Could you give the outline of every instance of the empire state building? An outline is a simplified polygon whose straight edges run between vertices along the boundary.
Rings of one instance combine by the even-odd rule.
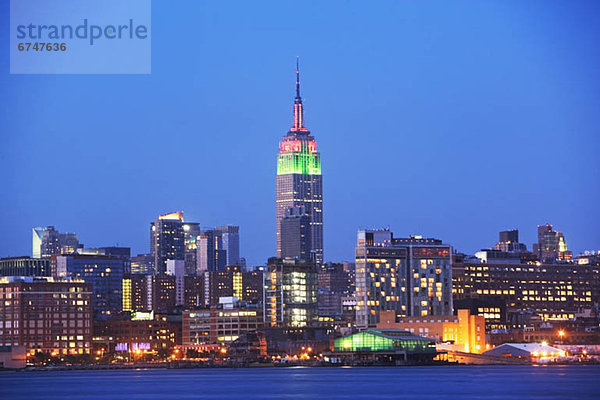
[[[315,139],[304,125],[303,105],[300,93],[300,77],[297,61],[296,76],[296,96],[294,101],[293,120],[292,127],[279,143],[279,152],[277,162],[276,197],[277,256],[311,260],[320,265],[323,261],[323,207],[321,162]]]

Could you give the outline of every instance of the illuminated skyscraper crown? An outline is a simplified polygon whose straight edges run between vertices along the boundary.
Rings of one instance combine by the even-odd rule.
[[[300,94],[299,61],[297,58],[296,73],[296,96],[294,102],[293,126],[280,143],[279,148],[278,166],[277,171],[278,175],[289,174],[296,174],[321,175],[320,155],[317,151],[317,144],[314,138],[310,134],[309,130],[304,127],[303,108],[302,98]]]

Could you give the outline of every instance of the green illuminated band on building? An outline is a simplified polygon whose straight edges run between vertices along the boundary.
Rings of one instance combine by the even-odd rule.
[[[316,175],[321,175],[320,153],[296,152],[290,152],[288,153],[279,153],[277,165],[277,175],[293,174]]]

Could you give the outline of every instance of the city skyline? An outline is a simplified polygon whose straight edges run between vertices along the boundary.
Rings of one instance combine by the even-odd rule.
[[[598,249],[599,233],[588,221],[599,220],[598,161],[593,150],[599,143],[595,112],[600,104],[593,39],[599,31],[590,17],[597,8],[590,2],[566,10],[560,5],[511,5],[478,4],[448,9],[416,9],[410,4],[388,5],[390,20],[379,10],[376,15],[365,6],[352,4],[340,14],[332,5],[323,5],[318,16],[283,3],[262,16],[243,3],[227,15],[207,4],[200,9],[211,38],[200,38],[206,46],[203,56],[185,56],[173,36],[159,22],[176,17],[169,7],[156,3],[153,54],[173,52],[176,68],[157,57],[149,77],[89,76],[0,76],[0,99],[7,105],[0,119],[4,131],[0,139],[0,162],[6,193],[0,215],[8,233],[0,244],[0,256],[30,255],[32,227],[54,225],[62,232],[76,232],[83,242],[92,246],[129,245],[133,254],[149,252],[147,224],[163,213],[184,210],[188,219],[206,226],[240,225],[240,254],[248,259],[248,265],[261,265],[276,252],[273,213],[276,144],[288,122],[292,72],[296,55],[302,55],[306,102],[310,107],[309,125],[318,135],[326,183],[324,190],[326,260],[352,260],[356,230],[391,225],[398,235],[420,234],[441,239],[468,254],[495,244],[498,231],[517,228],[529,249],[536,240],[536,226],[550,223],[563,233],[572,253]],[[294,29],[282,23],[292,10],[314,27],[289,46]],[[275,35],[257,30],[243,18],[250,14]],[[9,66],[6,51],[0,58],[3,68]],[[256,54],[252,41],[263,43]],[[220,59],[218,63],[205,63],[208,57]],[[556,23],[564,27],[558,32],[552,29]],[[192,33],[185,25],[178,33]],[[403,16],[398,27],[390,23]],[[510,35],[521,36],[517,44]],[[468,18],[475,11],[479,19]]]

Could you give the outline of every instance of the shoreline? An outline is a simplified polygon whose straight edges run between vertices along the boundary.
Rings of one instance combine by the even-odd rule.
[[[207,365],[201,362],[186,362],[176,363],[169,362],[163,363],[123,364],[72,365],[68,366],[28,366],[24,368],[16,369],[0,368],[0,372],[44,372],[67,371],[118,370],[131,370],[136,369],[140,370],[159,369],[224,369],[289,368],[328,368],[326,367],[341,368],[398,367],[436,367],[451,366],[455,367],[478,366],[484,367],[489,366],[570,366],[576,365],[583,366],[600,365],[600,363],[594,362],[552,363],[538,364],[540,363],[485,363],[487,364],[447,363],[413,364],[398,365],[386,364],[358,364],[354,365],[334,364],[298,364],[290,363],[284,364],[262,363],[228,364],[220,364]]]

